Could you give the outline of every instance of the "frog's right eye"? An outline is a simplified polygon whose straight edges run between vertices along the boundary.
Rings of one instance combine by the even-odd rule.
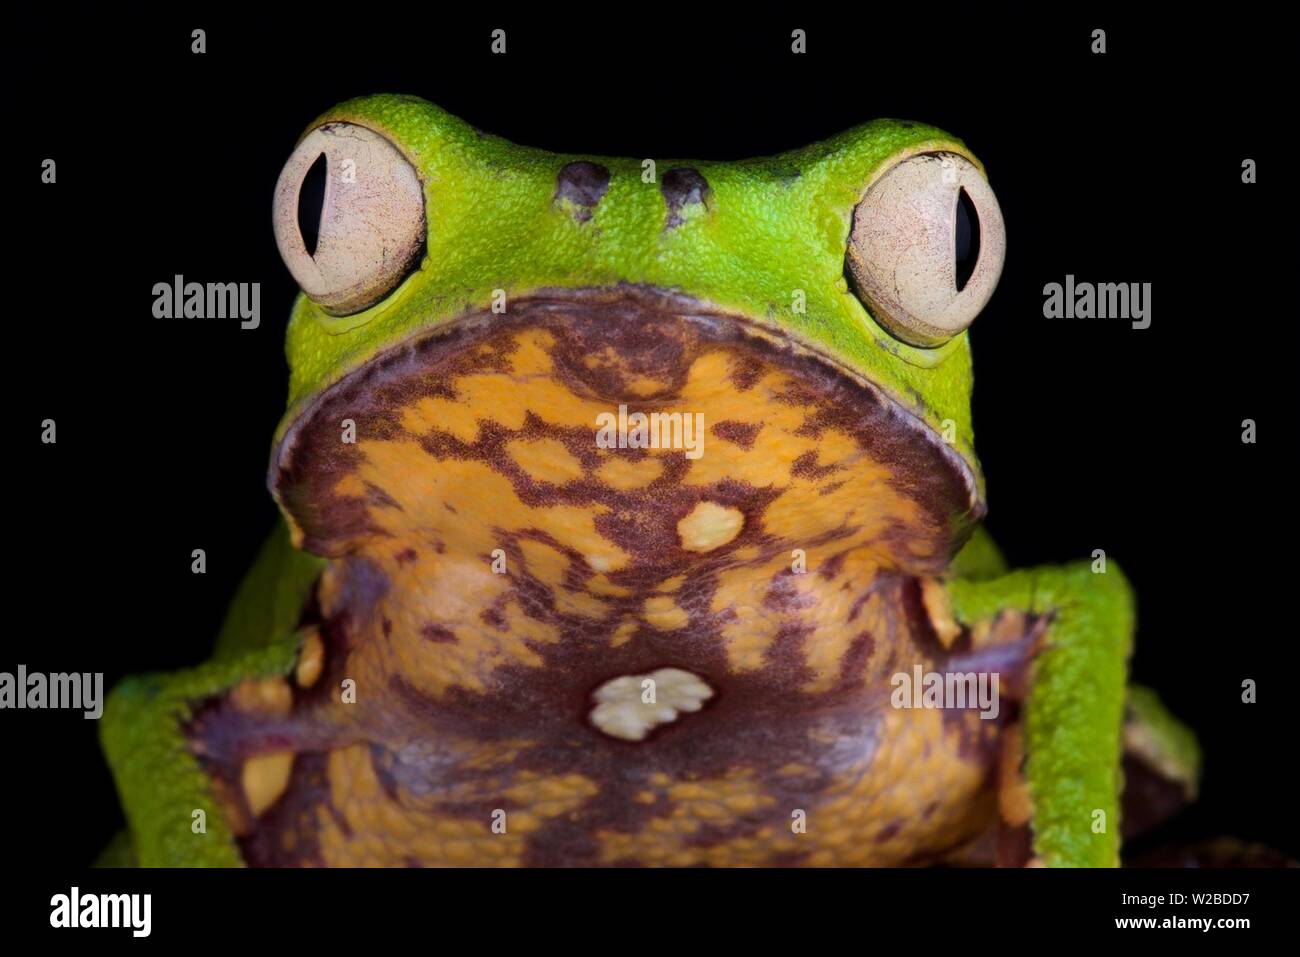
[[[369,307],[388,295],[421,259],[426,241],[426,221],[422,183],[414,167],[385,137],[363,126],[343,122],[326,124],[312,131],[300,142],[282,170],[276,186],[273,208],[274,231],[281,257],[304,293],[331,315],[347,315]],[[311,182],[317,172],[323,172],[323,197],[311,190]]]

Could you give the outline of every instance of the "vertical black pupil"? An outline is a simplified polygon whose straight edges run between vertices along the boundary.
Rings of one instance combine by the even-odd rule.
[[[979,218],[973,203],[964,188],[959,190],[957,202],[955,246],[956,266],[956,288],[958,292],[962,291],[973,273],[979,258],[980,244]]]
[[[308,254],[314,257],[318,243],[320,222],[322,218],[327,174],[327,158],[323,153],[317,157],[307,172],[299,191],[297,217],[299,229]]]

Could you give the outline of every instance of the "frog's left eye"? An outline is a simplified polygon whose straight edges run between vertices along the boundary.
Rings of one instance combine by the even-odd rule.
[[[900,340],[925,348],[939,345],[968,328],[992,295],[1001,271],[1005,249],[1004,222],[995,196],[980,171],[967,159],[951,152],[915,155],[900,162],[873,183],[855,209],[846,262],[854,287],[875,318]]]
[[[369,307],[387,295],[420,260],[427,236],[423,189],[415,168],[383,135],[352,123],[329,123],[314,130],[301,141],[283,168],[276,186],[273,211],[274,232],[281,257],[304,293],[332,315],[347,315]],[[313,193],[307,180],[324,165],[323,199]]]

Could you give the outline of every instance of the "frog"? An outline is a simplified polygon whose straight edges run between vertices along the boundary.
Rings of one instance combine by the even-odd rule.
[[[1124,837],[1195,798],[1200,765],[1195,736],[1127,672],[1136,627],[1134,591],[1113,559],[1011,570],[985,526],[986,487],[973,442],[971,325],[993,296],[1006,254],[1006,224],[983,165],[961,140],[922,122],[874,119],[815,145],[745,161],[616,158],[545,152],[484,133],[419,97],[380,94],[328,109],[302,133],[274,188],[272,219],[278,250],[299,288],[287,326],[288,402],[273,441],[266,482],[281,517],[233,598],[208,662],[180,672],[127,677],[109,695],[100,736],[128,824],[101,862],[147,866],[1117,866]],[[324,169],[324,196],[314,203],[303,183]]]

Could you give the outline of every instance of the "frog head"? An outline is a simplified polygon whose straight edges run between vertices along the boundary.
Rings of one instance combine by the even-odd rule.
[[[982,484],[970,427],[971,357],[966,329],[992,295],[1005,243],[1001,214],[980,165],[959,140],[924,124],[880,119],[804,149],[740,162],[621,159],[548,153],[488,136],[419,98],[384,95],[347,101],[321,116],[302,137],[275,187],[274,224],[280,252],[301,288],[288,326],[289,402],[273,451],[269,483],[300,546],[329,558],[364,553],[391,577],[422,555],[515,556],[576,608],[738,565],[784,567],[800,549],[921,575],[941,570],[983,514]],[[303,180],[323,158],[327,182],[320,210],[304,208]],[[319,236],[309,245],[299,223],[317,218]]]

